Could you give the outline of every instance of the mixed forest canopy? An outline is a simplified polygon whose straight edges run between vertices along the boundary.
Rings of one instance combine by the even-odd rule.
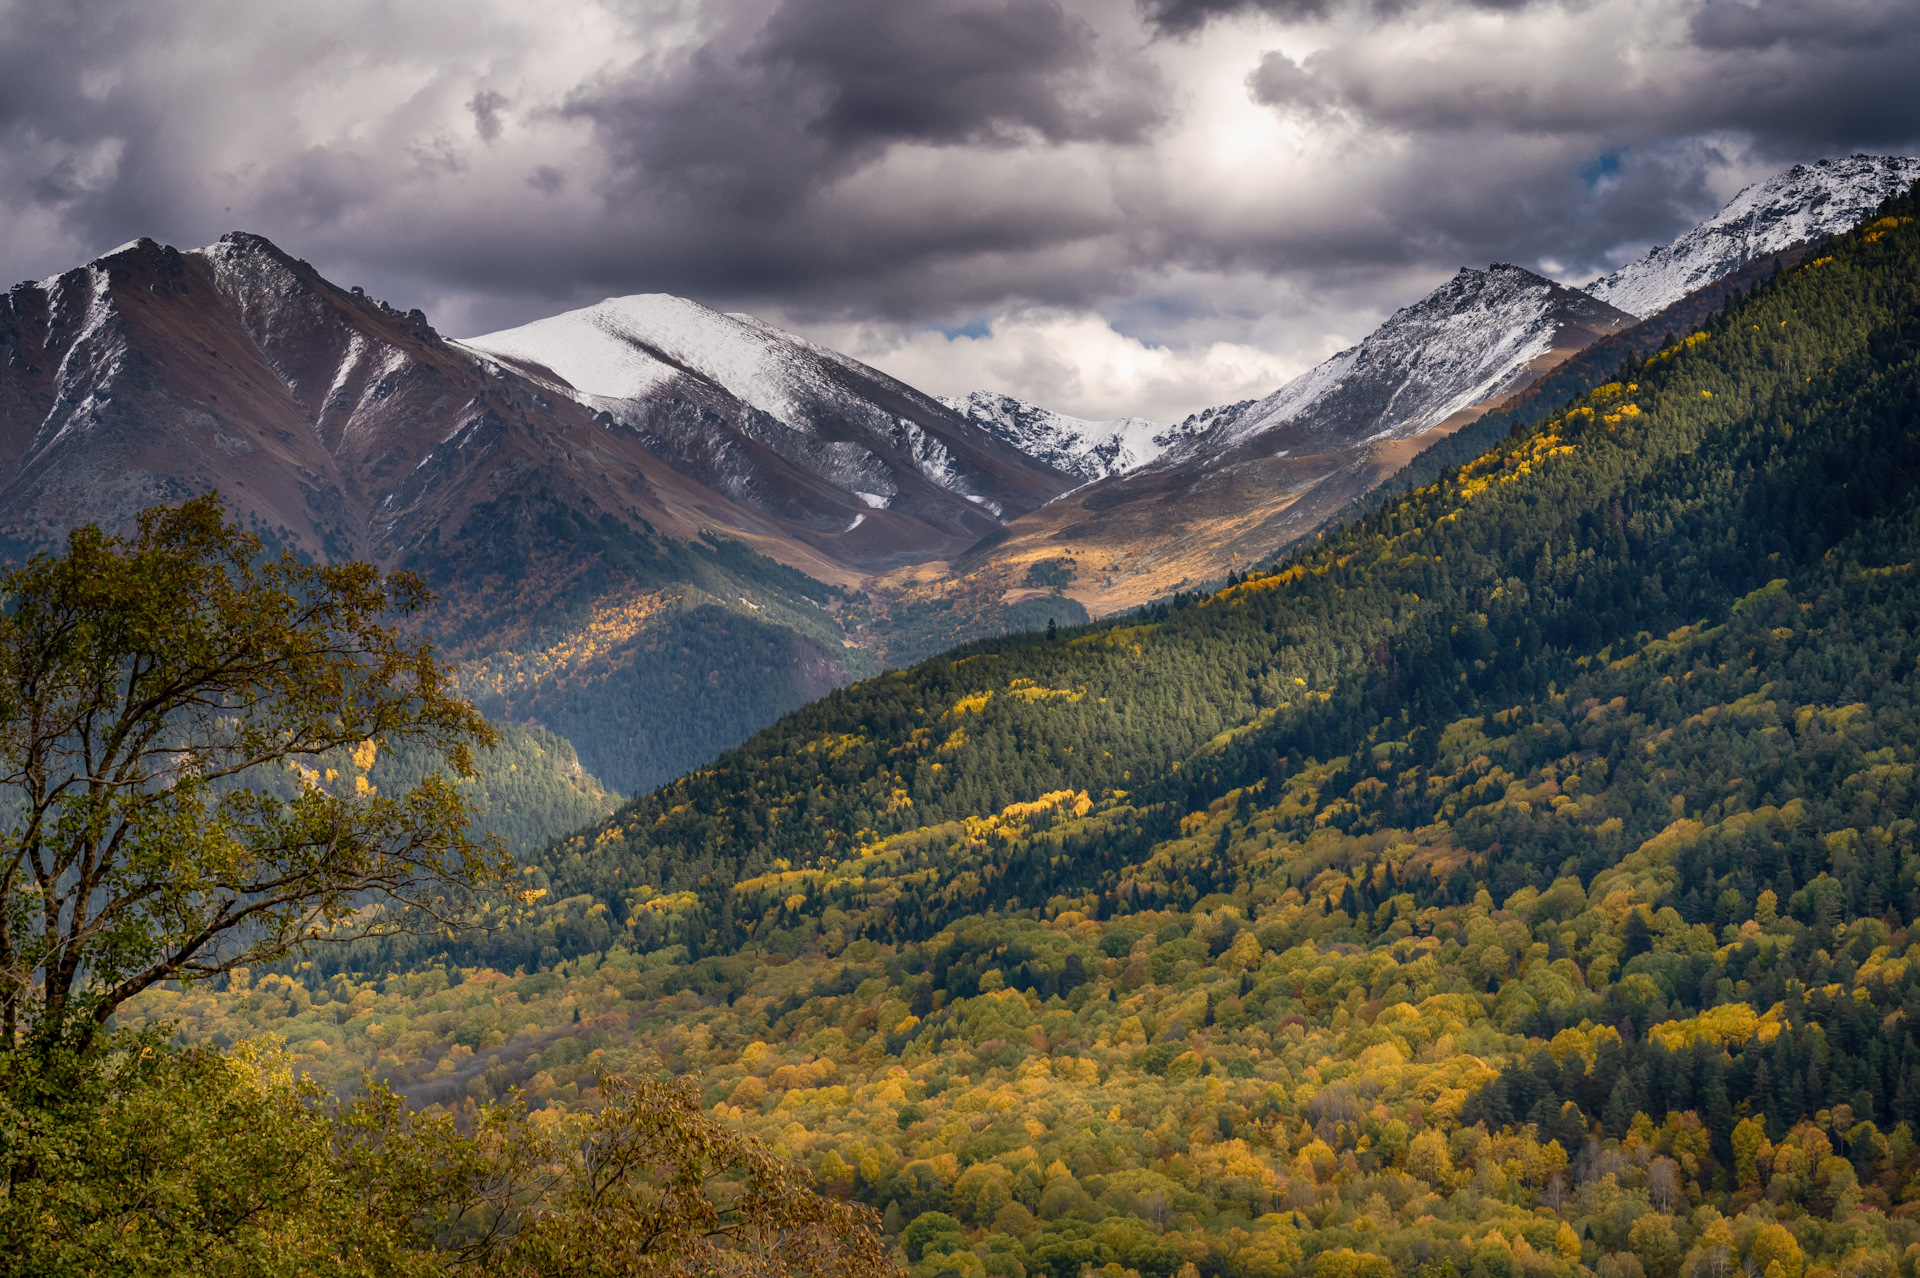
[[[143,995],[121,1019],[216,1043],[276,1031],[312,1078],[343,1086],[369,1068],[414,1102],[461,1114],[520,1090],[554,1121],[603,1104],[602,1077],[661,1066],[699,1081],[703,1111],[761,1136],[826,1190],[879,1212],[913,1276],[1267,1278],[1420,1272],[1493,1275],[1910,1274],[1920,1251],[1920,877],[1914,808],[1920,647],[1920,210],[1906,197],[1554,410],[1267,570],[1106,624],[987,641],[842,689],[523,863],[536,904],[479,936],[374,939],[353,955]]]

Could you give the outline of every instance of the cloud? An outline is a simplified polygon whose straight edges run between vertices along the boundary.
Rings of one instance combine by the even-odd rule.
[[[1159,33],[1179,35],[1191,34],[1220,19],[1250,14],[1257,14],[1292,22],[1325,18],[1334,6],[1334,0],[1142,0],[1140,7],[1144,21]]]
[[[1083,413],[1175,416],[1310,364],[1464,266],[1504,259],[1583,279],[1675,235],[1745,184],[1794,161],[1862,149],[1911,150],[1920,139],[1920,29],[1906,0],[934,0],[582,0],[561,10],[529,0],[468,0],[455,7],[348,0],[321,6],[285,0],[102,0],[38,6],[0,0],[0,275],[43,276],[140,234],[188,247],[238,227],[266,234],[336,278],[429,313],[446,332],[477,333],[623,292],[666,291],[864,343],[877,359],[946,390],[964,376]]]
[[[886,330],[859,326],[823,329],[816,337],[834,341],[845,351],[928,392],[958,397],[978,388],[1006,393],[1093,421],[1133,416],[1171,423],[1209,405],[1262,396],[1309,367],[1316,355],[1330,354],[1350,343],[1336,336],[1323,337],[1309,354],[1284,356],[1244,343],[1217,340],[1172,347],[1150,344],[1117,331],[1104,316],[1092,312],[1050,308],[1028,308],[997,316],[982,333]]]
[[[656,70],[647,56],[571,94],[562,115],[590,121],[614,162],[622,193],[673,184],[689,205],[757,221],[788,213],[797,203],[898,146],[1009,148],[1083,141],[1136,143],[1158,119],[1152,94],[1108,93],[1098,79],[1094,30],[1049,0],[782,0],[755,30],[750,18],[736,22],[749,36],[717,35]]]
[[[1690,25],[1694,41],[1701,49],[1739,51],[1769,49],[1788,44],[1800,49],[1856,49],[1891,42],[1912,46],[1915,12],[1908,0],[1842,0],[1838,3],[1808,4],[1795,0],[1709,0],[1693,14]]]
[[[1344,8],[1368,17],[1389,17],[1414,6],[1415,0],[1324,0],[1141,0],[1140,9],[1144,23],[1161,35],[1188,36],[1217,20],[1257,15],[1292,23],[1323,19]],[[1464,0],[1461,6],[1489,10],[1510,10],[1522,8],[1537,0]]]
[[[482,89],[466,104],[474,117],[476,134],[485,141],[492,141],[499,137],[502,130],[502,110],[512,104],[505,95],[493,89]]]
[[[1268,106],[1298,109],[1317,115],[1338,104],[1339,98],[1321,79],[1297,64],[1283,52],[1271,51],[1264,55],[1247,79],[1248,91],[1255,101]]]

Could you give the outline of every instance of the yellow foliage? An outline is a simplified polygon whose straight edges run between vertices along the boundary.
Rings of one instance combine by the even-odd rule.
[[[1758,1232],[1749,1250],[1749,1261],[1768,1273],[1776,1264],[1785,1278],[1801,1278],[1804,1266],[1804,1257],[1799,1244],[1792,1233],[1779,1223],[1769,1223]]]
[[[1322,1252],[1314,1257],[1313,1278],[1392,1278],[1392,1266],[1386,1257],[1342,1247]]]
[[[1415,1136],[1410,1145],[1406,1169],[1408,1173],[1438,1189],[1444,1187],[1451,1178],[1453,1166],[1446,1138],[1439,1131],[1428,1128]]]
[[[1743,1044],[1757,1037],[1761,1043],[1770,1043],[1778,1036],[1784,1026],[1784,1003],[1776,1003],[1764,1016],[1756,1014],[1750,1005],[1743,1003],[1728,1003],[1712,1008],[1692,1018],[1665,1022],[1651,1028],[1648,1034],[1669,1050],[1676,1051],[1702,1041],[1716,1045]]]
[[[527,652],[498,651],[482,661],[471,662],[459,668],[463,691],[489,691],[502,696],[525,696],[543,685],[594,676],[593,665],[636,637],[682,601],[678,592],[636,590],[624,598],[610,596],[594,606],[584,627],[545,648]]]
[[[1030,704],[1053,699],[1062,699],[1070,703],[1084,699],[1084,692],[1053,688],[1037,685],[1030,679],[1018,678],[1010,682],[1007,690],[1009,695],[1025,701]]]
[[[1563,1063],[1569,1054],[1579,1054],[1589,1072],[1603,1043],[1620,1041],[1618,1030],[1612,1026],[1592,1026],[1590,1022],[1584,1022],[1578,1027],[1570,1027],[1559,1032],[1547,1045],[1555,1063]]]

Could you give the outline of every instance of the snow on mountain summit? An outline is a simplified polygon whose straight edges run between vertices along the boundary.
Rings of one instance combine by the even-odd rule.
[[[858,527],[876,555],[887,556],[891,522],[865,513],[882,510],[932,525],[960,543],[996,528],[1002,516],[1033,507],[1061,491],[1070,479],[965,421],[932,397],[849,357],[744,314],[726,314],[666,293],[608,298],[594,305],[460,342],[459,346],[534,378],[588,408],[607,428],[635,434],[658,456],[743,505],[806,522],[821,536],[831,530],[837,542]]]
[[[1739,192],[1719,213],[1667,245],[1654,248],[1645,257],[1586,286],[1588,294],[1641,317],[1650,316],[1698,288],[1729,275],[1750,262],[1814,238],[1846,231],[1889,197],[1903,192],[1920,178],[1920,158],[1856,155],[1797,165]]]
[[[1523,384],[1538,359],[1576,348],[1630,323],[1632,318],[1608,304],[1511,264],[1496,264],[1484,271],[1466,268],[1422,300],[1397,312],[1361,343],[1334,356],[1262,399],[1214,416],[1213,423],[1154,463],[1156,469],[1216,457],[1243,444],[1284,442],[1290,451],[1305,447],[1352,446],[1379,439],[1403,439],[1426,432],[1458,412]]]
[[[516,328],[465,340],[462,344],[486,354],[540,364],[586,396],[610,400],[637,400],[692,368],[743,401],[793,427],[806,417],[803,400],[833,396],[833,389],[818,367],[824,352],[798,338],[743,315],[722,314],[690,300],[667,294],[644,294],[611,298]]]
[[[1176,438],[1165,425],[1134,417],[1105,421],[1091,421],[1059,413],[1006,394],[976,390],[963,398],[940,397],[942,403],[984,430],[1054,468],[1090,481],[1128,471],[1158,456]]]

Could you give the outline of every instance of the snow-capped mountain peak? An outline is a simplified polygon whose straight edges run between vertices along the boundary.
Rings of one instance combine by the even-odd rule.
[[[520,327],[465,340],[462,344],[487,354],[542,365],[585,395],[603,399],[637,399],[661,387],[692,367],[742,400],[792,426],[805,416],[799,402],[806,393],[827,391],[801,340],[746,317],[724,314],[671,294],[641,294],[606,299],[594,305],[539,320]]]
[[[1334,356],[1262,399],[1230,411],[1209,413],[1210,422],[1157,461],[1156,469],[1203,459],[1268,438],[1289,448],[1356,445],[1380,439],[1404,439],[1426,432],[1456,413],[1524,384],[1539,359],[1585,345],[1632,322],[1632,317],[1603,302],[1510,264],[1496,264],[1483,271],[1466,268],[1422,300],[1397,312],[1358,345]]]
[[[1753,261],[1817,237],[1835,234],[1850,228],[1890,196],[1901,193],[1920,178],[1920,158],[1856,155],[1797,165],[1740,191],[1719,213],[1667,245],[1654,248],[1645,257],[1586,286],[1587,293],[1640,317],[1650,316],[1702,286],[1722,278]]]
[[[959,542],[975,539],[997,527],[1002,514],[1029,509],[1061,491],[1066,478],[961,419],[931,397],[858,361],[747,315],[723,313],[667,293],[620,297],[459,343],[460,347],[547,383],[553,390],[581,403],[612,428],[636,434],[658,455],[744,506],[798,515],[840,544],[855,527],[878,554],[886,554],[896,519],[866,517],[869,510],[921,521]]]
[[[1059,413],[1006,394],[976,390],[963,398],[941,397],[941,403],[980,428],[1058,470],[1093,481],[1136,468],[1158,456],[1178,437],[1168,426],[1135,417],[1096,422]]]

